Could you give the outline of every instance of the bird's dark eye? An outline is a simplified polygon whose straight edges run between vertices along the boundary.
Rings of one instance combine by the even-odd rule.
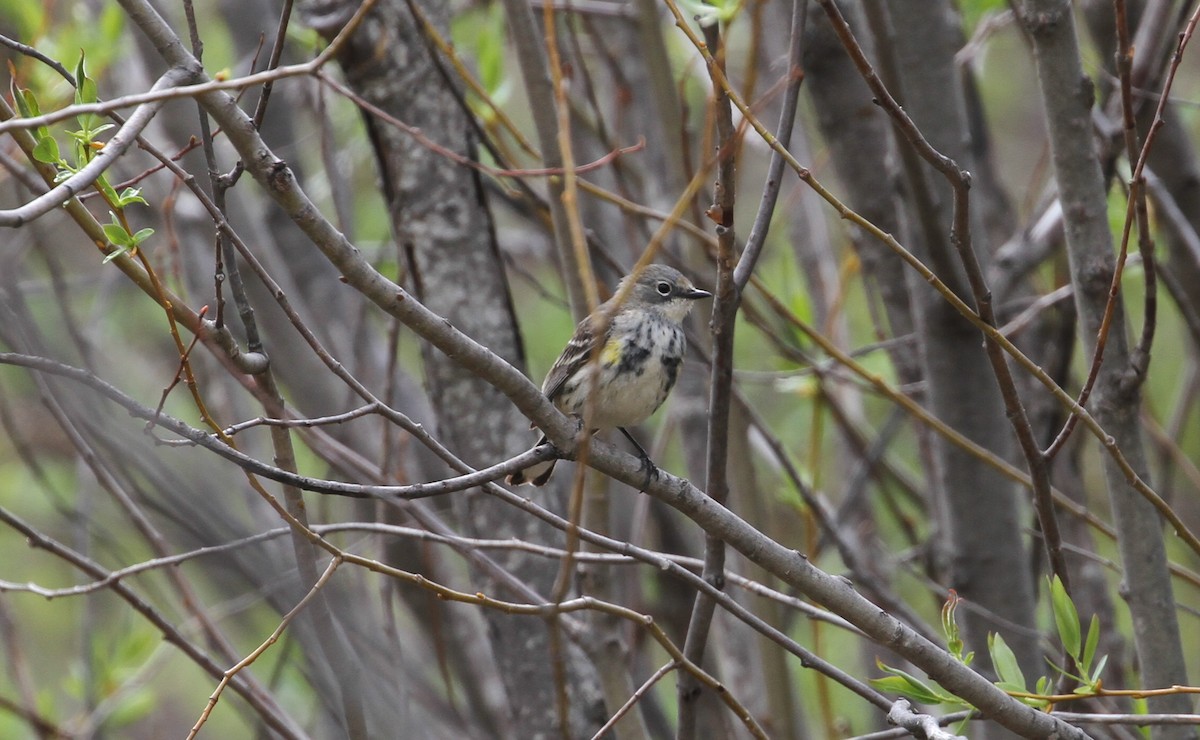
[[[655,285],[655,291],[661,296],[665,297],[670,295],[672,289],[670,283],[666,281],[658,281]]]

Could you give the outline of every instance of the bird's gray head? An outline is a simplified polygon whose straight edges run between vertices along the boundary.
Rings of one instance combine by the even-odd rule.
[[[695,300],[711,297],[711,293],[699,289],[685,276],[677,270],[669,266],[660,264],[650,264],[638,274],[627,304],[634,303],[660,308],[668,317],[677,322],[682,321],[691,309]]]

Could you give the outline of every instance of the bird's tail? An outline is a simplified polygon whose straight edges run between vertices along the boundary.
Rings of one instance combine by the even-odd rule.
[[[539,487],[546,485],[553,472],[557,459],[537,463],[507,476],[505,480],[507,484],[514,486],[527,484]],[[548,439],[543,435],[536,446],[540,446],[548,443]]]

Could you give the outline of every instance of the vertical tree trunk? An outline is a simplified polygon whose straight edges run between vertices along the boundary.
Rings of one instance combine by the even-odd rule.
[[[1021,505],[1014,486],[996,471],[967,452],[938,439],[935,444],[941,529],[948,549],[950,584],[965,598],[983,609],[959,611],[965,637],[987,669],[987,632],[1002,633],[1029,675],[1041,669],[1034,615],[1034,596],[1028,554],[1021,535]],[[930,144],[968,170],[973,168],[963,88],[954,56],[963,43],[960,18],[946,0],[897,0],[885,6],[895,31],[890,40],[895,57],[881,63],[897,72],[894,90]],[[932,290],[922,287],[913,297],[930,405],[935,414],[967,437],[1004,457],[1012,453],[1011,434],[991,367],[986,358],[978,331]],[[927,192],[928,198],[915,197],[917,230],[911,248],[961,296],[969,295],[950,242],[951,190],[933,170],[904,156],[907,183],[914,193]],[[976,213],[972,214],[972,240],[981,263],[988,264],[987,236]],[[884,4],[871,0],[868,12],[881,14]]]
[[[414,294],[428,307],[514,365],[524,365],[508,287],[478,173],[419,142],[414,136],[366,111],[364,115],[379,164],[395,238],[405,260]],[[402,0],[385,0],[371,13],[339,57],[348,83],[368,102],[419,130],[450,151],[474,161],[476,143],[458,92],[446,82],[415,18]],[[587,736],[603,722],[603,705],[591,665],[577,648],[568,649],[566,691],[572,702],[566,726],[560,726],[549,631],[523,617],[512,617],[489,609],[486,613],[495,656],[509,696],[514,732],[519,737]],[[527,422],[498,390],[428,345],[422,344],[426,380],[437,417],[437,432],[450,449],[470,464],[480,466],[516,454],[531,443]],[[474,535],[540,541],[546,536],[535,519],[477,494],[460,509]],[[549,595],[557,567],[556,562],[511,552],[496,556],[500,563],[540,593]],[[438,2],[422,2],[423,13],[444,27],[449,10]],[[320,7],[352,12],[358,3],[333,0]]]
[[[1102,173],[1093,148],[1091,117],[1094,90],[1082,71],[1070,4],[1067,0],[1027,0],[1023,5],[1024,22],[1033,42],[1055,173],[1064,215],[1069,260],[1081,332],[1089,357],[1093,357],[1115,267]],[[1153,506],[1132,489],[1111,456],[1104,455],[1105,472],[1124,571],[1123,593],[1130,608],[1143,685],[1153,687],[1188,683],[1160,519]],[[1102,366],[1089,406],[1100,423],[1114,439],[1135,472],[1145,481],[1148,476],[1138,417],[1141,382],[1131,366],[1123,307],[1118,297]],[[1187,713],[1192,703],[1185,694],[1149,700],[1151,712]],[[1194,731],[1187,727],[1155,727],[1154,738],[1194,737]]]

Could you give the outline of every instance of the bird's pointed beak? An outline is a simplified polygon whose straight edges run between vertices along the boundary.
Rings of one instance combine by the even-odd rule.
[[[693,287],[679,289],[678,296],[690,300],[697,300],[711,297],[713,293]]]

